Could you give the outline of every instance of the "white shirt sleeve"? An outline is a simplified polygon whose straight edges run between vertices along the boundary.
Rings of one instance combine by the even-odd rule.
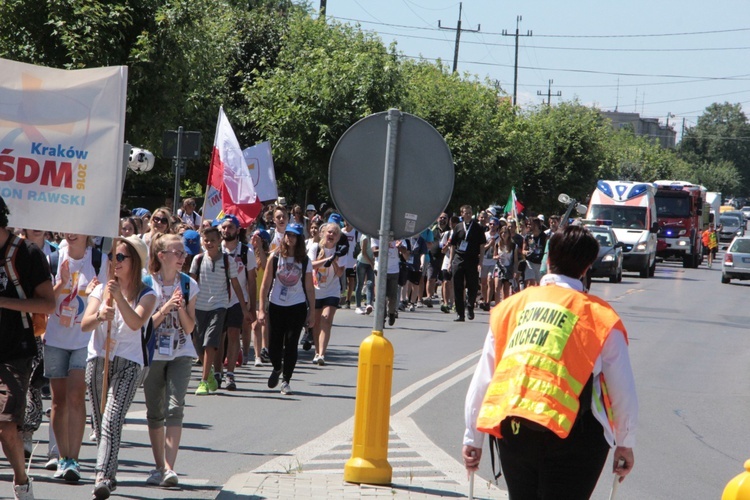
[[[614,328],[605,341],[601,355],[602,369],[606,383],[614,417],[615,429],[615,445],[631,448],[635,447],[635,439],[638,410],[638,404],[633,373],[630,362],[628,348],[623,332]]]
[[[463,440],[463,444],[479,448],[483,447],[484,437],[484,433],[476,430],[476,421],[488,387],[494,374],[495,368],[495,352],[494,337],[490,328],[488,330],[482,353],[468,390],[465,402],[465,425],[466,427]]]

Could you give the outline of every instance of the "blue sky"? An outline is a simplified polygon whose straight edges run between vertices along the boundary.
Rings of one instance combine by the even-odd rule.
[[[609,111],[638,112],[644,117],[657,118],[664,124],[668,117],[679,135],[682,124],[693,126],[706,107],[715,102],[741,103],[746,113],[750,106],[750,1],[644,0],[617,1],[463,0],[462,28],[475,30],[481,24],[479,33],[462,32],[458,65],[459,72],[499,81],[502,88],[510,95],[513,90],[514,36],[501,36],[503,30],[515,35],[517,16],[522,16],[520,34],[532,31],[532,37],[519,37],[518,101],[521,106],[536,105],[547,99],[548,81],[552,80],[552,103],[578,98],[581,103]],[[460,2],[452,0],[327,0],[327,16],[345,23],[360,23],[363,29],[377,32],[385,44],[397,41],[397,50],[407,56],[441,59],[452,68],[456,30],[441,30],[437,26],[456,28]],[[320,0],[312,0],[312,5],[317,9]]]

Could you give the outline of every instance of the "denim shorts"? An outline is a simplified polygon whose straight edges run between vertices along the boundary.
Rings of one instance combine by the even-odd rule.
[[[44,376],[51,379],[68,377],[70,370],[86,370],[87,347],[72,350],[44,345]]]

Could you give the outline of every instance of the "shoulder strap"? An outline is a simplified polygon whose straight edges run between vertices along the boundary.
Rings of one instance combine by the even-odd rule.
[[[150,274],[143,277],[142,281],[146,286],[150,288],[153,287],[153,279],[151,275]]]
[[[53,247],[53,249],[48,258],[52,277],[54,282],[54,277],[55,277],[58,269],[59,261],[59,250]]]
[[[227,253],[223,251],[222,255],[224,266],[226,283],[228,296],[228,299],[231,299],[231,281],[229,271],[229,257]]]
[[[247,266],[249,247],[248,245],[241,242],[240,243],[240,256],[245,268],[244,270],[245,274],[245,277],[247,280],[248,272]]]
[[[6,254],[6,264],[5,268],[8,276],[14,285],[19,299],[25,299],[26,297],[25,293],[20,283],[15,265],[15,260],[18,248],[22,241],[17,235],[13,234],[12,233],[10,246]],[[29,314],[25,312],[20,312],[24,329],[28,329],[30,326]]]
[[[102,261],[102,250],[97,246],[92,247],[91,260],[93,266],[95,271],[95,275],[98,277],[101,269]]]
[[[196,281],[200,284],[200,277],[201,267],[204,255],[203,253],[200,253],[194,257],[194,260],[197,261],[196,267],[197,267],[196,277]]]

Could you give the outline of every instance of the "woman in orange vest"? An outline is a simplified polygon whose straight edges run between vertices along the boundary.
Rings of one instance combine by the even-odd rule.
[[[638,405],[628,352],[626,331],[617,313],[604,300],[583,293],[580,279],[597,258],[598,242],[584,227],[571,226],[552,236],[549,243],[548,269],[539,286],[528,288],[504,301],[492,311],[487,339],[466,398],[465,411],[466,428],[462,454],[467,471],[477,470],[481,458],[484,433],[495,437],[511,500],[526,499],[585,499],[591,496],[607,458],[610,447],[614,447],[614,472],[622,480],[632,469]]]

